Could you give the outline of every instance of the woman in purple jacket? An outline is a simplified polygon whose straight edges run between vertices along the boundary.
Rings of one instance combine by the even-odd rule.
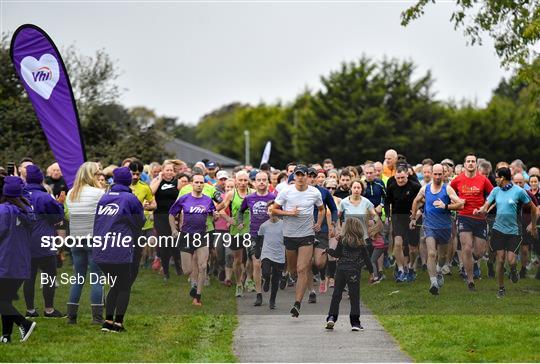
[[[55,200],[46,190],[43,185],[44,176],[40,169],[35,165],[30,165],[26,167],[27,173],[26,180],[27,184],[24,188],[31,203],[36,220],[32,228],[30,240],[31,254],[31,270],[30,279],[25,281],[23,287],[27,310],[26,317],[38,317],[39,315],[34,306],[35,288],[35,283],[38,270],[41,270],[47,279],[47,283],[43,284],[43,295],[45,303],[44,313],[44,317],[58,318],[66,316],[54,308],[55,285],[57,273],[57,266],[56,251],[50,248],[42,247],[42,237],[47,236],[56,236],[56,231],[62,223],[64,218],[64,211],[62,205]]]
[[[129,304],[131,285],[132,281],[130,268],[133,260],[133,246],[141,234],[145,220],[143,207],[141,203],[131,190],[132,174],[128,167],[114,169],[113,176],[114,184],[109,192],[100,199],[96,211],[93,235],[94,243],[92,251],[92,258],[99,266],[111,285],[106,301],[106,319],[102,326],[102,331],[120,332],[125,330],[123,324],[125,313]],[[119,244],[120,238],[123,242],[129,236],[129,244]],[[104,240],[109,236],[109,241]]]
[[[31,258],[30,247],[30,234],[33,222],[33,216],[29,202],[22,196],[24,183],[21,178],[13,176],[7,176],[4,181],[3,191],[0,201],[0,311],[2,322],[2,335],[0,339],[0,343],[10,343],[14,323],[19,326],[22,342],[28,339],[35,327],[36,323],[26,319],[17,311],[12,302],[17,299],[17,292],[25,280],[30,277],[30,262]]]

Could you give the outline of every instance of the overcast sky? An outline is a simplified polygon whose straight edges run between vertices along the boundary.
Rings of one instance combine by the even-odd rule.
[[[409,6],[411,2],[270,2],[258,3],[234,2],[63,2],[57,1],[9,2],[1,0],[1,32],[12,32],[21,24],[33,23],[43,28],[61,49],[73,44],[84,54],[90,55],[102,47],[115,60],[122,73],[118,85],[126,89],[120,100],[127,106],[142,105],[155,110],[158,114],[177,117],[180,121],[195,122],[203,115],[224,104],[236,101],[247,103],[290,101],[306,87],[318,90],[320,76],[337,69],[342,61],[350,61],[364,55],[380,59],[385,56],[415,61],[419,74],[431,69],[435,81],[434,88],[440,100],[471,100],[484,105],[501,78],[507,74],[500,66],[491,42],[487,38],[483,46],[466,46],[466,40],[461,31],[455,31],[449,19],[456,2],[430,4],[424,16],[405,28],[400,25],[400,12]]]

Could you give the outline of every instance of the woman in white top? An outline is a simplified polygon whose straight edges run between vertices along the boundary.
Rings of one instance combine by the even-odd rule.
[[[102,274],[100,269],[92,259],[92,249],[88,238],[93,235],[94,220],[97,204],[105,192],[98,179],[100,172],[99,165],[94,162],[85,162],[78,170],[72,189],[67,194],[66,203],[69,214],[69,221],[70,235],[77,240],[77,244],[71,250],[75,277],[84,277],[84,280],[78,278],[77,283],[71,285],[70,296],[67,305],[68,322],[72,324],[76,323],[78,307],[84,283],[87,279],[86,275],[89,266],[91,275],[95,277]],[[91,292],[90,294],[93,320],[94,324],[102,324],[103,318],[103,285],[99,283],[91,284]]]

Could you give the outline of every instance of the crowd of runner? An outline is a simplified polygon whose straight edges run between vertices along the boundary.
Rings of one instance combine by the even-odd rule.
[[[124,332],[124,317],[129,304],[131,289],[141,268],[154,269],[167,282],[171,277],[171,262],[174,274],[187,276],[190,284],[189,294],[195,307],[203,305],[204,289],[213,278],[234,290],[236,297],[255,291],[254,306],[263,306],[265,292],[269,309],[275,309],[277,293],[287,287],[296,291],[289,313],[298,318],[306,292],[308,303],[317,303],[317,295],[333,290],[325,328],[332,329],[337,319],[343,291],[347,291],[351,304],[350,321],[353,331],[362,330],[360,319],[360,275],[364,268],[369,271],[369,285],[391,278],[398,284],[415,281],[418,270],[426,270],[430,279],[425,288],[433,295],[441,294],[445,276],[453,271],[464,279],[464,289],[474,292],[481,277],[496,279],[481,284],[493,285],[497,298],[505,297],[505,276],[514,283],[531,275],[540,280],[537,215],[540,211],[539,168],[527,169],[522,161],[500,162],[493,168],[491,162],[468,152],[459,165],[447,158],[438,164],[429,158],[414,166],[394,150],[387,150],[382,161],[367,161],[361,165],[336,168],[331,159],[309,165],[290,163],[282,170],[264,164],[257,168],[247,165],[228,170],[207,159],[189,166],[179,159],[146,164],[135,158],[128,158],[119,165],[103,167],[99,162],[86,162],[79,169],[72,187],[68,189],[57,162],[43,170],[27,157],[9,170],[0,167],[0,310],[2,317],[2,343],[10,342],[14,323],[19,327],[22,341],[28,340],[36,324],[30,319],[40,315],[34,304],[37,271],[48,278],[42,288],[44,302],[43,317],[66,318],[70,324],[76,324],[80,299],[85,282],[90,282],[92,321],[108,332]],[[66,315],[55,308],[54,300],[58,269],[65,261],[72,265],[73,275]],[[74,238],[77,244],[56,249],[44,237]],[[21,315],[13,305],[22,285],[27,314]],[[109,243],[125,237],[132,239],[129,244]],[[487,272],[480,272],[483,259],[487,262]],[[105,285],[110,285],[107,296],[103,294]]]

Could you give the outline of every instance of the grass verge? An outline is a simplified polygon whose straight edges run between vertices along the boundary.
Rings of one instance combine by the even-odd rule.
[[[203,307],[193,307],[188,292],[189,287],[185,277],[172,276],[168,282],[164,282],[159,275],[148,270],[141,270],[132,291],[130,303],[125,320],[127,332],[119,334],[101,332],[99,326],[92,325],[89,300],[89,285],[85,285],[81,299],[78,325],[67,325],[67,319],[51,319],[43,318],[43,301],[38,282],[36,289],[36,305],[41,316],[35,319],[37,323],[36,330],[26,343],[18,343],[19,334],[15,326],[11,345],[0,345],[0,357],[2,362],[175,362],[233,362],[237,360],[232,351],[233,334],[237,325],[235,297],[233,293],[213,279],[210,286],[203,289]],[[64,312],[69,292],[69,285],[61,285],[57,290],[55,302],[58,309]],[[20,312],[26,312],[21,288],[19,292],[20,300],[16,301],[16,305]],[[62,272],[71,271],[63,268]]]

